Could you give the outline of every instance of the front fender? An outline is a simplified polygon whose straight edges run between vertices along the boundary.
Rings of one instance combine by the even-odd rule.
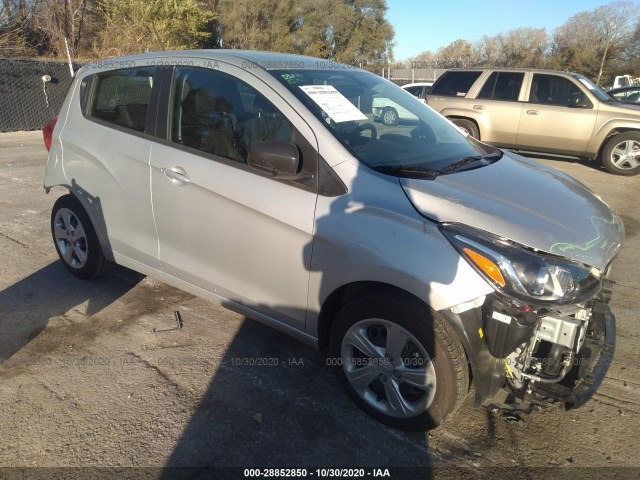
[[[595,157],[598,153],[605,142],[613,135],[618,132],[627,131],[640,131],[640,120],[630,118],[621,117],[608,120],[597,128],[587,146],[587,152],[591,154]]]

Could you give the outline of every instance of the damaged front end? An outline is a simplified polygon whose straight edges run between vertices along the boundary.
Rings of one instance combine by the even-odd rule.
[[[482,329],[488,349],[492,357],[498,359],[493,365],[494,391],[487,390],[481,404],[491,408],[508,409],[529,412],[532,407],[559,402],[567,409],[576,408],[588,401],[598,388],[608,369],[613,357],[615,345],[615,319],[607,304],[609,296],[603,293],[595,299],[574,307],[555,310],[542,309],[535,311],[522,312],[495,299],[488,299],[482,309]]]
[[[611,263],[602,271],[570,259],[530,249],[498,237],[465,226],[449,224],[442,227],[442,231],[466,260],[495,287],[495,292],[474,302],[454,307],[447,315],[464,340],[473,372],[476,391],[476,407],[526,412],[553,403],[561,403],[565,409],[577,408],[590,399],[601,383],[613,358],[615,343],[615,319],[608,306],[613,282],[608,278]]]

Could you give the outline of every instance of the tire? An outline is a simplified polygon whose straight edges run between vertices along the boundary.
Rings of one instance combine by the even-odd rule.
[[[406,431],[424,431],[437,427],[460,406],[469,389],[469,376],[466,355],[462,345],[454,331],[442,316],[426,307],[420,307],[418,303],[391,296],[373,295],[353,300],[341,309],[332,325],[328,360],[351,399],[370,416],[389,426]],[[402,380],[421,385],[417,388]]]
[[[616,135],[609,139],[604,148],[602,154],[602,162],[605,168],[611,173],[624,176],[633,176],[640,173],[640,132],[624,132]]]
[[[459,119],[455,118],[451,119],[452,123],[453,123],[461,129],[466,132],[471,136],[479,140],[480,138],[477,126],[471,121],[466,119]]]
[[[95,230],[89,217],[82,205],[73,195],[68,194],[58,198],[53,207],[51,217],[51,229],[54,245],[62,263],[70,272],[80,278],[87,279],[100,277],[106,273],[113,264],[105,258]]]
[[[399,122],[399,116],[397,112],[394,108],[390,107],[386,107],[382,112],[381,116],[381,120],[384,125],[389,126],[396,126]]]

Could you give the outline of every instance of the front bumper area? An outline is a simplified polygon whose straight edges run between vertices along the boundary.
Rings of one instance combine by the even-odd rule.
[[[563,403],[566,410],[578,408],[586,403],[598,389],[604,378],[613,360],[615,349],[615,339],[616,333],[615,318],[609,307],[603,304],[596,304],[586,337],[574,366],[577,376],[575,385],[571,388],[562,384],[549,385],[541,384],[535,386],[532,392],[550,396],[555,400]],[[574,372],[570,370],[569,375],[570,381]]]
[[[515,390],[509,382],[504,358],[498,358],[491,354],[486,337],[478,334],[483,328],[481,307],[458,314],[447,312],[446,316],[460,337],[467,353],[472,372],[475,389],[474,407],[516,411],[528,413],[533,409],[559,403],[567,410],[580,407],[590,399],[600,386],[613,360],[616,334],[615,317],[606,303],[595,302],[592,306],[592,316],[589,322],[584,341],[564,379],[557,383],[533,382],[521,390]]]

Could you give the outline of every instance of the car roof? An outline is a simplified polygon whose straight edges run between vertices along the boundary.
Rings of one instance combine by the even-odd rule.
[[[546,73],[550,73],[568,75],[574,76],[579,74],[573,72],[557,70],[547,69],[527,68],[505,67],[470,67],[466,68],[452,68],[447,71],[512,71],[523,72]]]
[[[335,61],[300,55],[261,51],[213,49],[201,49],[197,50],[165,51],[150,52],[98,61],[97,64],[108,62],[118,64],[140,60],[166,59],[190,57],[198,57],[213,61],[222,61],[239,66],[246,65],[247,61],[255,64],[265,70],[280,69],[297,69],[340,70],[361,70],[355,67]]]

